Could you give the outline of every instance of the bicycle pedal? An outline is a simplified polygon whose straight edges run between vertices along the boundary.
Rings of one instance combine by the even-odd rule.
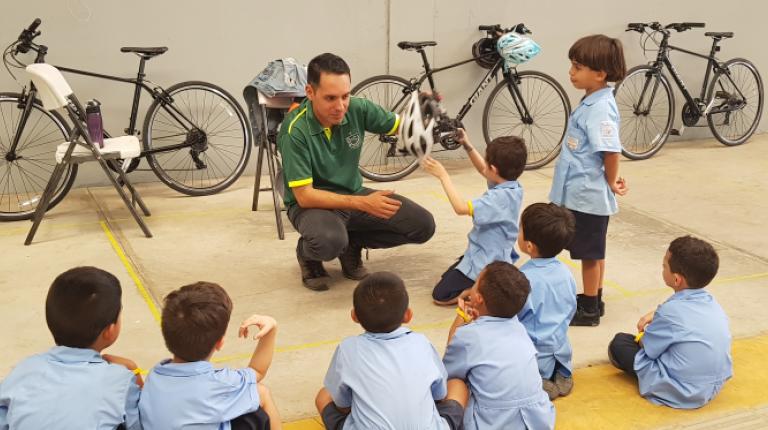
[[[681,127],[681,129],[671,129],[669,134],[672,135],[677,136],[681,136],[683,131],[684,131],[684,127]]]

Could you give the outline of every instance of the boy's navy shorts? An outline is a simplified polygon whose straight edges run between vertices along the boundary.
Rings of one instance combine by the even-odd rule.
[[[601,260],[605,259],[607,229],[610,216],[597,215],[585,213],[569,209],[574,216],[575,220],[575,234],[573,239],[567,248],[570,252],[571,259],[578,260]]]

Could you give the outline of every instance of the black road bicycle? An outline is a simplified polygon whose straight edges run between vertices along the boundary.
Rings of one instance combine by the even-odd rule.
[[[718,61],[715,54],[720,51],[719,43],[725,39],[733,37],[733,32],[706,32],[705,36],[712,37],[713,41],[709,55],[704,55],[668,44],[672,29],[679,32],[695,28],[703,28],[706,24],[687,22],[663,25],[657,22],[645,23],[629,23],[626,31],[636,31],[658,44],[658,54],[656,59],[648,65],[637,66],[629,70],[625,78],[615,89],[615,96],[621,118],[621,128],[622,153],[628,158],[637,160],[649,158],[661,149],[670,134],[679,135],[685,127],[697,126],[700,120],[705,117],[708,125],[717,140],[728,146],[740,145],[749,139],[757,128],[762,114],[764,99],[761,76],[755,66],[746,59],[736,58],[723,62]],[[670,60],[669,51],[678,51],[707,60],[706,70],[699,97],[693,97]],[[670,81],[662,71],[665,67],[680,90],[685,100],[681,113],[683,126],[678,130],[672,129],[675,110],[675,101]],[[658,42],[654,37],[660,34],[662,39]]]
[[[488,70],[455,118],[445,117],[439,119],[435,127],[435,140],[446,150],[456,150],[460,145],[455,139],[455,130],[495,76],[499,81],[486,101],[482,120],[484,137],[487,143],[500,136],[516,135],[524,138],[528,149],[527,169],[542,167],[558,156],[570,112],[570,106],[567,94],[553,77],[537,71],[519,71],[515,68],[504,68],[504,61],[496,51],[496,41],[503,34],[514,31],[521,34],[531,33],[523,24],[519,24],[505,30],[499,25],[481,25],[478,30],[486,32],[486,37],[478,41],[483,47],[479,56],[473,51],[473,58],[439,68],[431,68],[424,48],[437,45],[435,41],[413,42],[399,42],[397,46],[404,50],[417,51],[421,56],[425,73],[408,80],[394,75],[380,75],[369,78],[356,85],[352,90],[353,95],[371,100],[388,110],[397,112],[403,108],[412,92],[421,90],[422,84],[427,81],[431,90],[436,91],[433,74],[475,61]],[[360,160],[359,169],[364,177],[377,181],[393,181],[405,177],[419,167],[415,156],[398,151],[397,136],[366,134]]]
[[[142,136],[143,149],[139,158],[123,161],[122,166],[128,172],[137,168],[141,158],[146,157],[152,170],[160,180],[176,191],[192,196],[209,195],[229,187],[244,172],[251,149],[251,132],[242,108],[228,92],[213,84],[197,81],[182,82],[164,89],[145,78],[145,62],[166,52],[167,47],[122,47],[121,52],[136,54],[141,58],[136,78],[124,78],[57,66],[60,71],[135,85],[129,122],[125,134]],[[0,92],[0,221],[30,219],[54,168],[56,147],[70,136],[70,127],[58,112],[46,110],[37,97],[37,90],[31,82],[20,93]],[[37,29],[41,22],[37,19],[2,53],[5,66],[12,77],[11,67],[25,68],[17,56],[31,51],[36,53],[34,63],[43,63],[49,48],[32,42],[41,33]],[[59,203],[71,188],[77,173],[77,164],[68,166],[59,182],[47,210]],[[142,132],[137,129],[137,116],[142,89],[154,99],[145,114]]]

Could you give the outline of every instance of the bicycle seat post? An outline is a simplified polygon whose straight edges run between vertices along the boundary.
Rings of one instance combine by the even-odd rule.
[[[432,74],[432,70],[430,65],[426,54],[423,48],[416,49],[420,54],[422,58],[423,64],[428,81],[431,89],[434,90],[435,88],[434,80]]]
[[[142,86],[145,76],[145,67],[148,57],[139,54],[140,60],[139,69],[137,75],[136,85],[135,85],[133,101],[128,128],[125,129],[125,133],[129,135],[136,135],[137,133],[135,126],[137,118]]]

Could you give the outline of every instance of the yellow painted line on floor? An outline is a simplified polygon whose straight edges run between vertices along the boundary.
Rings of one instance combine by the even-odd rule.
[[[281,347],[276,347],[275,352],[279,353],[300,351],[310,349],[327,346],[336,346],[342,339],[333,339],[331,340],[325,340]],[[453,321],[453,319],[440,320],[441,321],[410,326],[413,331],[422,331],[439,328],[448,329]],[[251,357],[252,353],[244,353],[240,354],[237,354],[212,358],[210,361],[214,363],[222,363],[232,361],[248,359]]]
[[[716,418],[726,414],[768,405],[768,399],[765,395],[765,388],[768,384],[768,368],[764,364],[764,359],[768,354],[768,334],[756,337],[735,340],[733,344],[734,377],[726,383],[720,394],[706,406],[695,410],[679,410],[652,404],[639,396],[636,381],[608,364],[578,369],[574,371],[574,389],[571,395],[555,400],[558,430],[642,430],[689,423]],[[313,430],[324,429],[318,417],[283,424],[286,430]]]
[[[140,293],[157,323],[160,323],[161,319],[161,315],[151,296],[134,269],[133,265],[127,257],[122,247],[117,241],[108,225],[104,220],[99,222],[113,249],[118,256]]]

